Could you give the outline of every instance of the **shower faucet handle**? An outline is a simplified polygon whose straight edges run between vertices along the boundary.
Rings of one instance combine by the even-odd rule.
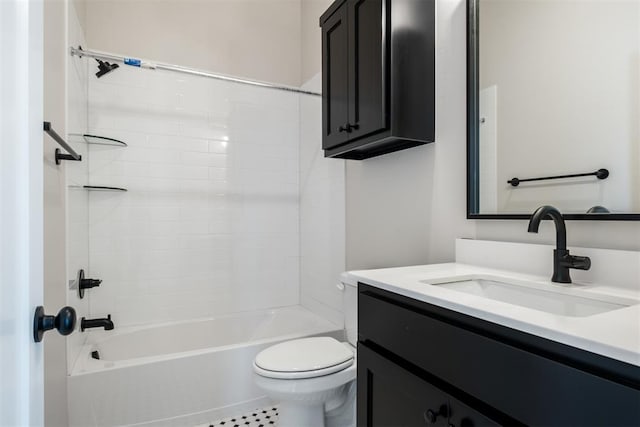
[[[99,279],[85,278],[85,274],[83,268],[78,271],[77,281],[78,291],[78,295],[80,299],[84,298],[84,290],[100,286],[103,280]]]
[[[82,279],[80,283],[80,288],[85,289],[87,289],[99,286],[102,282],[102,280],[98,279],[92,279],[88,278],[90,279]]]

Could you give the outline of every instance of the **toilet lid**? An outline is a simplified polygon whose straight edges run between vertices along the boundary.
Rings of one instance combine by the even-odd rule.
[[[315,337],[289,341],[277,344],[264,350],[257,355],[254,363],[258,374],[275,378],[292,378],[313,377],[330,374],[346,368],[353,364],[354,354],[347,346],[330,337]]]

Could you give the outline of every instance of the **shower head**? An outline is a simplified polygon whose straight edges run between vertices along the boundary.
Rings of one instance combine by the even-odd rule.
[[[95,60],[98,62],[98,72],[96,73],[96,77],[99,78],[113,70],[119,67],[119,65],[114,63],[115,64],[111,64],[108,62],[102,61],[98,59]]]

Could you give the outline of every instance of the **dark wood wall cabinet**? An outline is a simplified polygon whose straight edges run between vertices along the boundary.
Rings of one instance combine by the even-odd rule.
[[[322,88],[323,146],[325,156],[360,160],[434,141],[435,117],[435,0],[336,0],[320,18],[322,37]]]
[[[358,343],[357,426],[431,426],[462,427],[508,425],[555,426],[640,426],[640,368],[599,355],[378,289],[360,283],[358,302]]]

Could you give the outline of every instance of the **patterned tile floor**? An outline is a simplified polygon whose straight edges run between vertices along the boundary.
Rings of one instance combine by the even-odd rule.
[[[234,416],[222,419],[206,424],[200,425],[196,427],[276,427],[278,418],[278,410],[277,406],[269,406],[271,407],[260,408],[238,416]]]

